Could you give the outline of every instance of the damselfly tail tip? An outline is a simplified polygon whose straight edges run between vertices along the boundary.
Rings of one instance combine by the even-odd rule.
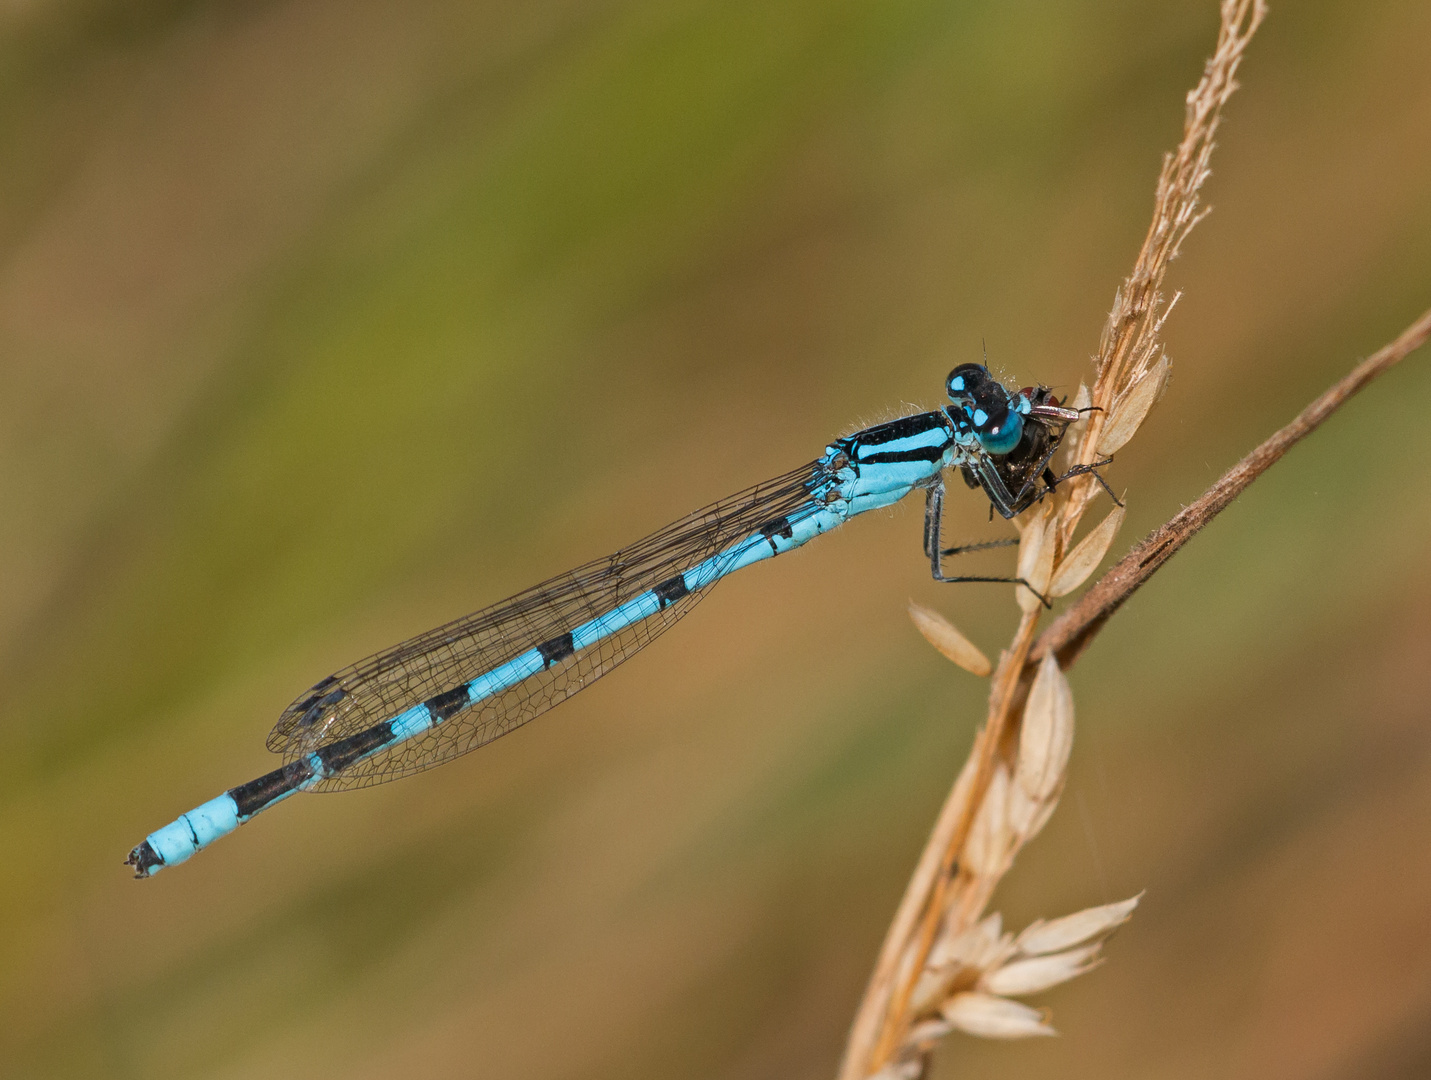
[[[123,864],[135,868],[135,879],[144,879],[149,877],[159,869],[163,868],[164,862],[154,850],[147,839],[133,849]]]

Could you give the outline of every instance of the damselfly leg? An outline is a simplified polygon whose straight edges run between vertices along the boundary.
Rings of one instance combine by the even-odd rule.
[[[925,537],[925,553],[930,558],[932,575],[935,581],[943,583],[1001,583],[1022,585],[1039,598],[1045,607],[1051,607],[1051,601],[1022,577],[981,576],[969,575],[950,576],[943,574],[942,559],[947,554],[956,554],[964,551],[1003,546],[1017,541],[994,541],[945,550],[941,548],[944,487],[942,480],[936,480],[926,490]]]

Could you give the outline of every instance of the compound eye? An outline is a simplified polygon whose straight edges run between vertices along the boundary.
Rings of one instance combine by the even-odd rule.
[[[981,388],[989,378],[988,370],[981,365],[969,363],[960,365],[951,372],[947,381],[947,392],[951,400],[958,401],[965,400]]]
[[[974,422],[978,439],[984,450],[993,455],[1004,455],[1013,451],[1020,441],[1023,431],[1023,417],[1016,411],[1007,408],[998,416],[991,416],[980,408],[975,410],[971,418]]]

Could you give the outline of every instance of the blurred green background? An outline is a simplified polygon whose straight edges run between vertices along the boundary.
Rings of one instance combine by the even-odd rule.
[[[733,579],[637,660],[539,723],[443,770],[357,794],[297,798],[183,867],[138,884],[119,863],[133,844],[186,808],[274,767],[262,739],[283,705],[329,670],[637,538],[687,511],[816,456],[830,436],[937,402],[949,367],[982,356],[1016,379],[1075,387],[1147,224],[1155,175],[1216,32],[1213,0],[870,0],[185,3],[64,0],[0,11],[0,699],[0,1075],[50,1077],[827,1077],[904,880],[983,711],[984,684],[941,661],[906,621],[908,598],[937,606],[992,652],[1017,615],[1006,587],[936,587],[919,553],[920,507],[908,505]],[[1431,1074],[1431,580],[1430,357],[1417,356],[1372,387],[1243,497],[1125,608],[1073,674],[1081,730],[1064,805],[997,898],[1011,925],[1148,890],[1104,968],[1048,995],[1062,1039],[1005,1046],[951,1038],[936,1067],[943,1077],[1420,1077]],[[1421,0],[1278,3],[1243,68],[1206,195],[1216,209],[1175,265],[1171,390],[1109,476],[1131,501],[1121,551],[1431,302],[1431,7]],[[996,534],[978,495],[954,495],[949,539]]]

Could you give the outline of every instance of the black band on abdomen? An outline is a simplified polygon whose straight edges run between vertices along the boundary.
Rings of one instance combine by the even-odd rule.
[[[298,789],[315,774],[312,765],[306,757],[290,763],[264,776],[232,789],[228,793],[237,806],[238,817],[243,820],[258,812],[279,798]]]

